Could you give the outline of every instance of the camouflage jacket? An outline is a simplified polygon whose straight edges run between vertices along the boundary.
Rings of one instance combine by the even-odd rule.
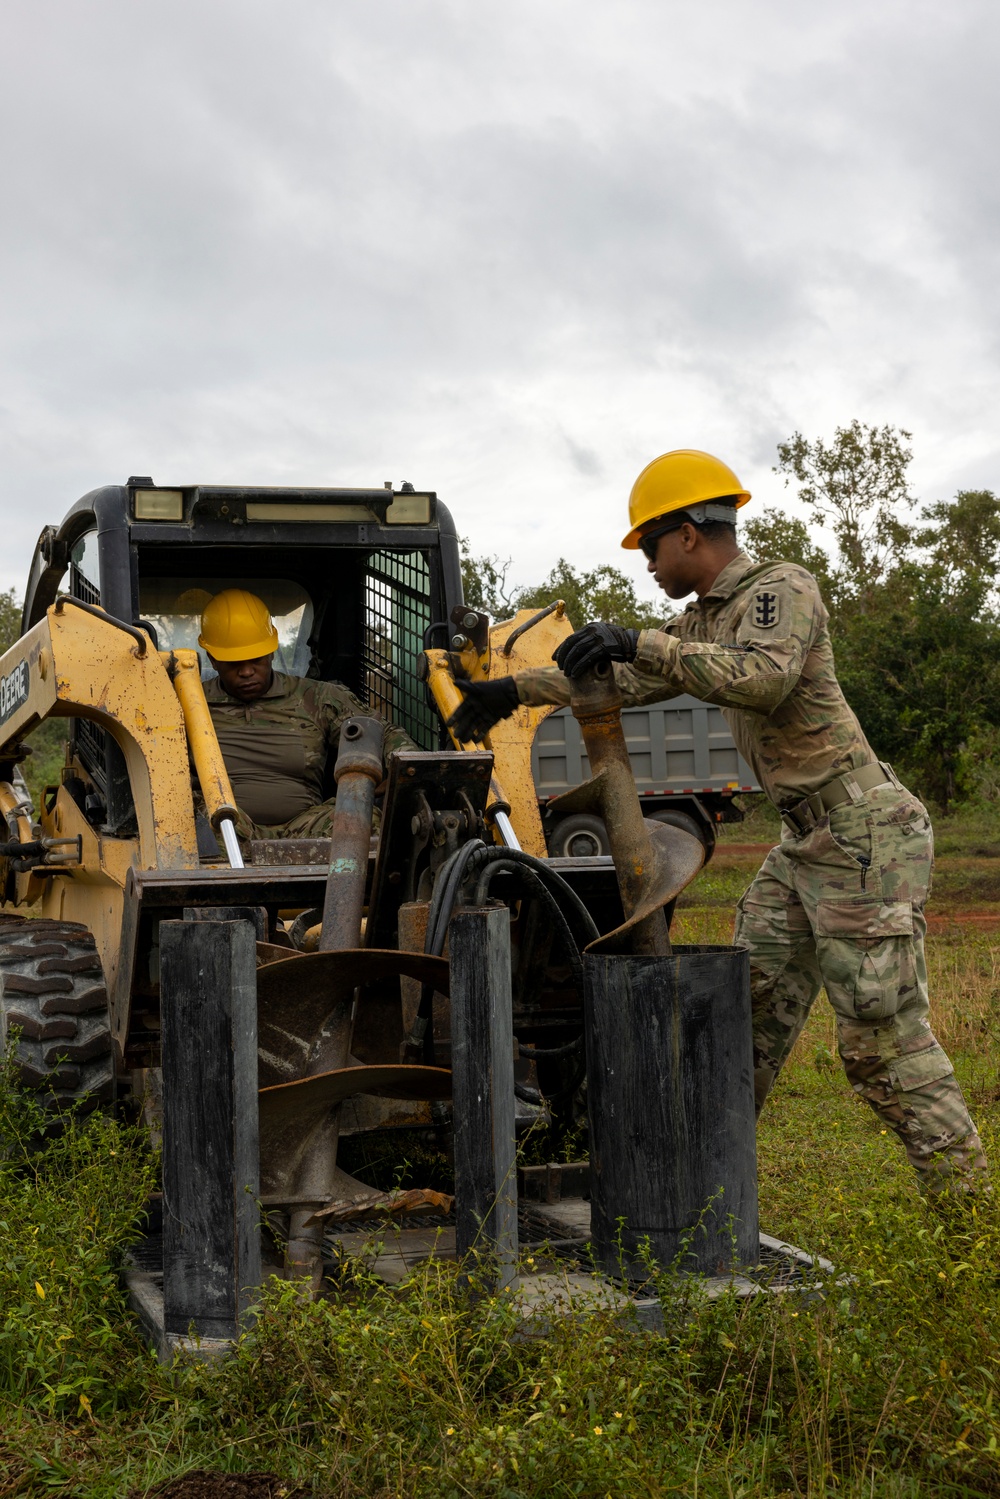
[[[756,564],[742,551],[718,575],[710,591],[661,628],[641,631],[635,662],[614,667],[625,706],[645,704],[686,693],[721,706],[738,747],[773,804],[787,807],[849,769],[872,762],[876,758],[838,684],[827,626],[828,615],[814,579],[803,567],[787,562]],[[521,702],[569,704],[570,682],[554,666],[517,674]]]
[[[343,684],[289,676],[275,672],[269,690],[253,703],[243,703],[226,695],[217,677],[203,685],[237,805],[253,822],[268,825],[282,824],[323,800],[324,773],[329,752],[338,746],[341,726],[347,718],[370,712]],[[386,758],[397,749],[417,747],[403,729],[389,723],[386,730],[383,753]]]

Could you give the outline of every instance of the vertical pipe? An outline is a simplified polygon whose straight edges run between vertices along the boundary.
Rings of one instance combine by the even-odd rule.
[[[591,1147],[592,1236],[596,1256],[605,1271],[642,1277],[647,1271],[643,1240],[648,1240],[648,1255],[659,1264],[716,1275],[738,1264],[755,1264],[759,1254],[752,1043],[748,953],[743,947],[676,947],[671,959],[585,954],[584,1006]]]
[[[383,777],[382,748],[385,725],[378,719],[356,716],[343,724],[334,775],[337,785],[337,797],[331,833],[331,861],[328,873],[319,946],[322,951],[340,950],[359,947],[376,787]]]

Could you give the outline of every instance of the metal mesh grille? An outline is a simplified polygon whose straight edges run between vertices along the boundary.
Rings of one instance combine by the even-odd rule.
[[[365,608],[362,659],[368,706],[406,729],[421,749],[436,749],[439,735],[438,717],[427,703],[425,689],[416,676],[416,665],[423,646],[423,633],[432,620],[430,567],[425,553],[380,551],[370,555],[366,571]]]
[[[100,606],[101,601],[100,592],[98,588],[86,578],[74,563],[70,572],[70,590],[72,597],[79,599],[84,602]]]
[[[105,763],[106,759],[106,732],[88,719],[80,718],[75,721],[75,735],[80,756],[102,793],[106,793]],[[80,601],[100,606],[101,602],[100,590],[73,564],[70,570],[70,595]]]

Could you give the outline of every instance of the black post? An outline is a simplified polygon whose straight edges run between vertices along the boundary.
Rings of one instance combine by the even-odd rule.
[[[643,1276],[649,1257],[664,1268],[679,1260],[680,1268],[714,1274],[759,1260],[759,1245],[752,1045],[748,953],[740,947],[674,947],[672,958],[586,955],[584,988],[591,1154],[592,1239],[597,1260],[607,1272]]]
[[[513,1281],[517,1251],[517,1201],[509,909],[504,906],[459,910],[449,925],[451,978],[454,1145],[456,1192],[456,1247],[459,1258],[478,1255],[499,1289]]]
[[[214,921],[219,922],[248,921],[253,924],[257,940],[263,942],[268,940],[269,933],[267,909],[262,906],[210,906],[206,907],[183,907],[183,917],[184,921]]]
[[[259,1189],[255,932],[250,920],[233,921],[164,921],[160,927],[160,971],[163,1062],[164,1330],[169,1335],[186,1335],[192,1326],[199,1337],[224,1339],[238,1336],[242,1316],[261,1280]]]

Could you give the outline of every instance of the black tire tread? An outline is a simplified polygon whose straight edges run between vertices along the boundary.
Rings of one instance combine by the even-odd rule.
[[[20,1028],[16,1060],[23,1085],[46,1095],[45,1104],[57,1113],[76,1106],[86,1111],[112,1099],[114,1090],[114,1054],[106,986],[93,937],[83,924],[0,915],[0,1053],[6,1048],[9,1027]]]

